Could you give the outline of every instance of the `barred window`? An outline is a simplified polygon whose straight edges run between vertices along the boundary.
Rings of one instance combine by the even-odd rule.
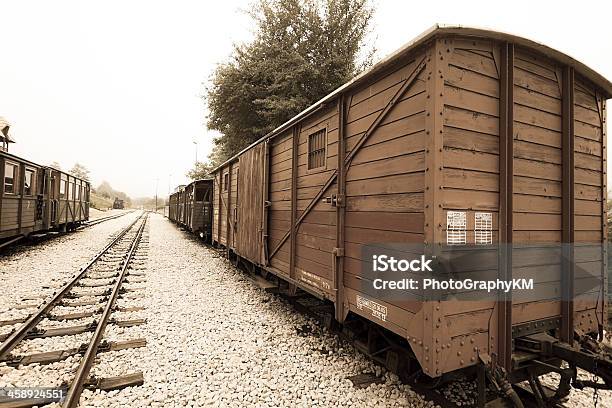
[[[486,212],[475,212],[475,244],[480,245],[488,245],[492,244],[492,213]]]
[[[325,166],[326,156],[326,129],[322,129],[309,135],[308,142],[308,170],[315,169]]]
[[[467,221],[466,212],[458,211],[447,211],[447,245],[465,245],[467,240],[466,237]]]

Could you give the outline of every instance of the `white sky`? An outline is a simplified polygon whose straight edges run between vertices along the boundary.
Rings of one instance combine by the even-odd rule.
[[[200,96],[215,66],[230,54],[232,42],[250,39],[251,32],[250,19],[241,11],[248,8],[251,0],[199,1],[10,1],[0,0],[0,114],[12,123],[12,132],[18,142],[11,146],[11,152],[43,164],[57,161],[67,170],[77,161],[90,168],[94,186],[107,179],[115,189],[124,191],[133,197],[154,195],[157,178],[159,195],[166,195],[170,181],[173,186],[186,181],[185,174],[195,160],[194,139],[198,141],[198,158],[203,159],[210,151],[212,134],[206,130],[204,106]],[[396,49],[436,23],[474,25],[509,32],[538,41],[575,57],[608,78],[612,78],[612,1],[598,4],[534,1],[495,2],[378,0],[373,34],[380,58]]]

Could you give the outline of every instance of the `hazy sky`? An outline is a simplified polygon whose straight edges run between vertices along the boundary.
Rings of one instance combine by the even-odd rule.
[[[13,123],[12,131],[18,143],[11,146],[11,152],[43,164],[57,161],[66,169],[77,161],[89,167],[95,186],[103,180],[134,197],[154,195],[157,178],[159,195],[166,195],[170,181],[173,186],[186,181],[185,174],[195,160],[195,139],[198,143],[198,158],[204,158],[210,150],[212,134],[206,130],[204,106],[200,96],[215,66],[230,54],[232,42],[250,39],[252,26],[243,11],[252,3],[248,0],[202,1],[40,1],[0,0],[0,51],[0,114]],[[608,78],[612,78],[612,2],[602,1],[597,7],[584,0],[567,8],[557,1],[470,2],[466,1],[410,1],[378,0],[373,35],[381,58],[436,23],[474,25],[514,33],[543,43],[566,53],[587,64]]]

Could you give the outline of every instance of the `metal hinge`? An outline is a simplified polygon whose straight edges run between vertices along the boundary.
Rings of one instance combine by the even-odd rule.
[[[336,247],[337,248],[333,248],[332,253],[335,257],[343,257],[344,255],[344,248],[340,248]]]

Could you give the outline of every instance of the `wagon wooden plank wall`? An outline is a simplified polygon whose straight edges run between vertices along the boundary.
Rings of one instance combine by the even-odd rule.
[[[606,240],[605,102],[612,94],[612,84],[586,66],[550,48],[518,37],[473,28],[434,28],[214,170],[213,240],[234,254],[306,291],[335,303],[337,320],[341,322],[352,312],[406,339],[425,373],[433,377],[478,363],[480,354],[490,354],[503,366],[511,370],[513,326],[545,319],[559,319],[561,338],[571,342],[573,328],[596,333],[605,322],[605,261],[598,246]],[[369,283],[362,271],[364,244],[413,243],[413,250],[459,260],[464,246],[482,245],[486,259],[480,267],[491,269],[507,277],[535,277],[537,290],[547,295],[537,300],[497,301],[493,298],[470,301],[385,301],[366,289]],[[585,270],[597,277],[599,284],[573,301],[561,301],[563,293],[571,297]],[[473,268],[455,262],[455,274],[471,273]],[[497,246],[512,243],[514,249],[499,256]],[[564,261],[568,250],[575,257],[576,265]],[[455,216],[465,221],[461,228],[454,224]],[[574,253],[566,243],[584,247]]]

